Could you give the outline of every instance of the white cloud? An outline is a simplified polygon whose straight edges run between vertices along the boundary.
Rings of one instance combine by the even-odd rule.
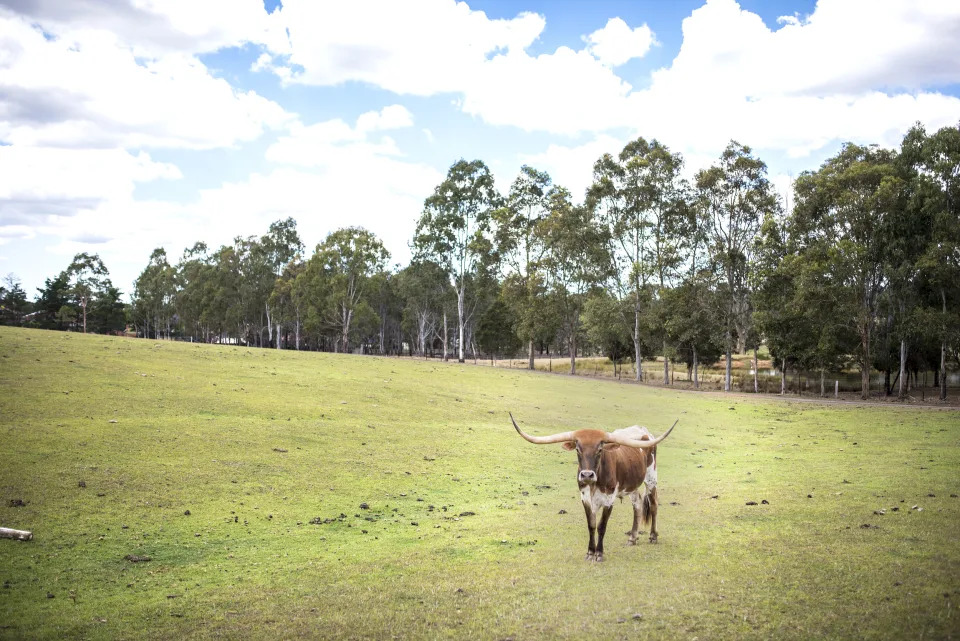
[[[400,156],[400,151],[391,137],[385,135],[378,141],[369,140],[370,135],[380,131],[404,128],[413,126],[412,114],[402,105],[391,105],[380,110],[367,112],[359,116],[354,127],[339,118],[307,126],[297,123],[290,128],[289,134],[280,138],[267,149],[266,158],[273,162],[310,167],[329,167],[343,162],[345,158],[361,160],[373,156]]]
[[[593,181],[593,164],[605,153],[616,155],[622,150],[626,141],[609,135],[601,134],[592,140],[581,145],[570,147],[554,144],[549,145],[545,151],[541,153],[521,156],[521,162],[542,171],[549,173],[555,185],[560,185],[569,189],[575,202],[582,202],[586,190]]]
[[[463,111],[493,125],[512,125],[528,131],[543,131],[570,135],[585,131],[599,131],[627,123],[626,99],[632,87],[584,50],[576,51],[561,46],[555,53],[533,57],[523,52],[513,52],[496,56],[477,70],[464,88]]]
[[[620,17],[610,18],[603,28],[582,37],[587,44],[587,50],[605,65],[614,66],[621,65],[632,59],[644,56],[656,42],[653,31],[645,24],[632,29]]]
[[[84,147],[168,147],[196,149],[230,146],[259,137],[265,130],[285,127],[294,117],[277,104],[251,92],[236,91],[226,80],[214,78],[197,58],[178,52],[148,59],[137,58],[134,52],[109,31],[75,30],[53,35],[19,17],[0,12],[0,114],[0,139],[18,145]]]
[[[709,0],[683,21],[683,46],[669,69],[654,74],[655,89],[760,98],[772,95],[812,95],[849,94],[872,90],[919,89],[960,80],[960,3],[923,0],[819,0],[814,12],[804,19],[787,17],[778,30],[769,30],[758,15],[742,9],[734,0]]]
[[[425,0],[414,3],[400,3],[389,0],[368,0],[349,2],[316,2],[312,0],[287,0],[278,14],[289,35],[288,46],[273,52],[287,56],[287,80],[318,85],[334,85],[349,81],[366,82],[400,94],[431,95],[439,92],[460,90],[465,77],[469,77],[491,52],[523,49],[531,44],[543,30],[545,23],[541,16],[525,12],[510,20],[489,20],[484,13],[452,0]],[[277,61],[272,60],[272,67],[279,68]]]
[[[757,15],[741,9],[734,0],[710,0],[683,21],[684,44],[670,67],[654,72],[652,86],[627,97],[637,133],[660,139],[686,153],[718,152],[731,137],[758,149],[781,150],[794,157],[805,157],[841,140],[896,145],[907,128],[918,120],[933,128],[956,122],[960,109],[960,99],[920,89],[946,79],[960,80],[960,4],[924,3],[820,0],[814,13],[805,19],[787,19],[777,31],[769,30]],[[923,48],[925,40],[942,46]],[[896,91],[902,85],[913,87],[910,91]],[[958,39],[950,41],[947,35],[957,32]]]
[[[734,0],[710,0],[684,20],[682,49],[668,68],[655,71],[648,89],[604,96],[605,109],[596,110],[588,123],[566,119],[567,132],[628,130],[621,141],[604,134],[579,145],[551,144],[543,154],[524,157],[529,163],[549,169],[557,182],[573,187],[577,197],[589,180],[589,168],[604,149],[618,151],[629,137],[657,138],[685,156],[687,176],[712,163],[731,138],[754,147],[761,157],[773,151],[794,158],[809,158],[813,166],[839,142],[879,143],[891,147],[898,145],[905,131],[917,120],[932,129],[956,123],[960,117],[960,99],[924,88],[960,80],[960,3],[847,0],[820,0],[812,16],[782,18],[782,27],[771,31],[756,14],[741,9]],[[528,102],[512,116],[512,125],[552,130],[559,128],[548,114],[540,125],[526,114],[549,108]],[[540,100],[554,104],[565,99],[545,91]],[[510,114],[505,110],[499,124],[506,124]],[[485,114],[499,116],[501,112],[489,108]]]
[[[99,32],[109,33],[134,50],[138,56],[153,57],[170,53],[193,54],[211,52],[227,47],[240,46],[246,43],[263,43],[275,51],[282,51],[286,45],[286,35],[277,10],[268,15],[261,0],[122,0],[14,0],[8,4],[19,13],[59,34],[90,30],[94,24]]]
[[[74,215],[78,210],[95,208],[101,202],[115,200],[129,200],[137,183],[162,179],[176,179],[181,177],[179,169],[173,164],[154,162],[145,151],[135,155],[119,149],[85,150],[39,147],[1,146],[0,151],[0,173],[4,178],[0,183],[0,224],[45,224],[53,218]]]
[[[385,107],[379,111],[373,111],[367,112],[358,117],[356,126],[357,132],[364,133],[375,131],[395,129],[409,127],[413,126],[413,116],[404,106],[396,104]]]
[[[27,225],[0,225],[0,245],[2,245],[17,240],[28,240],[34,238],[36,234],[33,228]]]
[[[176,168],[150,162],[148,157],[133,157],[126,172],[134,177],[124,184],[94,184],[82,191],[83,176],[77,176],[77,185],[65,187],[64,197],[72,198],[69,217],[54,210],[33,227],[39,232],[56,239],[49,251],[66,258],[97,243],[95,250],[107,259],[115,281],[128,290],[153,247],[164,246],[173,262],[185,248],[202,239],[213,247],[232,243],[233,237],[264,234],[271,222],[292,215],[309,252],[332,230],[348,225],[362,225],[379,235],[397,262],[409,260],[408,244],[426,197],[443,178],[443,173],[426,165],[404,160],[394,140],[382,135],[382,131],[414,126],[411,114],[397,104],[359,116],[354,127],[337,118],[307,126],[298,124],[267,150],[267,158],[281,166],[201,191],[196,199],[183,203],[133,200],[133,180],[173,177]],[[74,150],[52,150],[59,153],[81,154]],[[122,174],[117,167],[105,174]],[[91,166],[100,161],[88,157]],[[5,207],[0,193],[0,211]],[[70,171],[64,166],[57,174]]]

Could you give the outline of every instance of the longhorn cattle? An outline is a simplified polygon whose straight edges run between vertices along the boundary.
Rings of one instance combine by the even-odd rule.
[[[656,522],[658,502],[657,489],[656,448],[672,431],[678,421],[657,439],[644,427],[634,426],[610,432],[588,429],[565,432],[543,437],[536,437],[524,433],[514,419],[511,412],[510,417],[514,427],[521,437],[534,444],[561,443],[565,450],[576,450],[578,458],[578,484],[589,530],[589,542],[586,560],[602,562],[604,553],[604,536],[614,501],[618,497],[629,496],[634,508],[633,528],[628,534],[630,544],[635,546],[640,522],[650,523],[650,543],[656,543],[658,537]],[[642,498],[640,494],[640,485],[645,485]]]

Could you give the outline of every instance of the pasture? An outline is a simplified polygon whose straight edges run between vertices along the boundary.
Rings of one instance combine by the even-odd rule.
[[[2,327],[0,335],[0,526],[33,530],[33,542],[0,540],[0,638],[378,638],[522,639],[541,638],[851,638],[880,639],[956,638],[960,631],[960,412],[884,406],[833,406],[667,390],[599,380],[468,365],[78,335]],[[576,456],[557,447],[522,442],[509,424],[508,409],[532,435],[586,427],[612,429],[640,422],[659,435],[679,416],[680,423],[660,449],[660,544],[625,545],[633,511],[627,501],[614,506],[602,565],[584,562],[587,534],[576,484]]]

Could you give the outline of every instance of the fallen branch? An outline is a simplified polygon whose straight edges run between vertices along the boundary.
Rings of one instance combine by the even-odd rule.
[[[7,538],[25,541],[32,540],[33,536],[33,532],[0,527],[0,538]]]

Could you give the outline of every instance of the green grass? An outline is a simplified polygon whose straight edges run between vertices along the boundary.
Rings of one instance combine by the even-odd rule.
[[[0,526],[34,530],[33,542],[0,541],[0,638],[478,638],[837,638],[948,638],[960,636],[960,497],[960,418],[956,411],[798,404],[682,392],[596,380],[467,365],[162,342],[1,328],[0,344]],[[627,502],[614,508],[603,564],[585,563],[586,530],[575,481],[576,457],[557,446],[535,446],[520,440],[509,425],[508,409],[535,435],[581,427],[615,428],[640,422],[659,434],[678,416],[681,422],[660,450],[660,544],[625,545],[633,512]],[[127,554],[150,555],[151,562],[130,563]]]

